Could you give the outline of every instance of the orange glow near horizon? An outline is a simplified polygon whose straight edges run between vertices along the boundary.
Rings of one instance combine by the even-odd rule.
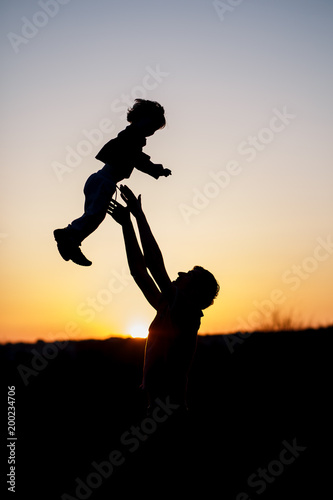
[[[2,295],[2,308],[0,342],[27,342],[64,340],[105,339],[113,336],[124,337],[145,337],[156,312],[148,304],[128,272],[121,234],[114,226],[105,224],[95,239],[102,249],[91,270],[83,269],[59,259],[55,250],[51,257],[52,265],[40,263],[34,257],[14,268],[7,266],[8,280],[7,293]],[[322,245],[320,251],[316,239],[303,252],[285,259],[284,264],[280,263],[277,255],[274,261],[265,261],[266,248],[258,245],[258,255],[251,255],[248,244],[246,260],[233,253],[233,245],[238,246],[234,238],[232,242],[227,238],[223,246],[224,258],[219,258],[223,251],[214,253],[208,245],[208,258],[204,259],[207,247],[193,251],[190,260],[185,247],[173,255],[173,250],[161,228],[157,231],[170,271],[171,280],[175,277],[178,270],[186,270],[198,263],[212,270],[220,283],[221,290],[214,305],[204,310],[199,334],[221,334],[242,331],[254,331],[272,322],[272,317],[278,314],[283,318],[289,319],[295,327],[317,327],[333,324],[331,296],[328,292],[329,283],[333,282],[333,256]],[[1,249],[5,258],[10,259],[17,251],[8,240]],[[109,246],[101,245],[110,238],[110,232],[113,238],[111,248],[117,262],[108,263]],[[90,246],[90,254],[96,253],[95,241]],[[155,219],[152,228],[157,225]]]

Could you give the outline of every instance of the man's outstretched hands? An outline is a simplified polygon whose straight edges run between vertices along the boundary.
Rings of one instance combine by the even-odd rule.
[[[115,221],[122,225],[123,225],[130,220],[130,212],[128,208],[123,206],[115,200],[111,200],[111,201],[108,208],[107,213],[112,216]]]
[[[125,207],[115,200],[112,199],[110,203],[108,208],[107,213],[112,216],[115,221],[122,225],[123,225],[130,221],[130,213],[132,213],[134,217],[136,217],[143,213],[141,203],[141,194],[137,198],[131,190],[125,185],[121,185],[120,188],[121,193],[121,197],[125,202],[127,206]]]
[[[137,199],[136,197],[132,191],[125,185],[121,185],[120,188],[121,193],[121,197],[126,203],[127,207],[134,217],[136,217],[140,214],[142,213],[141,199],[141,195],[139,195]]]

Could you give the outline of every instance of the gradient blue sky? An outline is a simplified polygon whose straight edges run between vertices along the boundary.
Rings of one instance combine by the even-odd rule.
[[[51,234],[54,228],[64,226],[82,213],[83,200],[82,188],[87,177],[103,165],[93,158],[103,144],[125,127],[124,110],[136,96],[159,101],[165,107],[168,126],[149,139],[145,151],[174,173],[170,178],[156,181],[136,171],[127,184],[137,193],[142,193],[144,207],[161,247],[171,278],[198,263],[212,270],[221,284],[221,295],[214,306],[205,312],[201,332],[215,333],[237,331],[245,325],[256,326],[269,319],[269,312],[292,313],[307,325],[333,323],[333,259],[329,241],[333,239],[332,96],[333,3],[328,0],[245,0],[227,11],[224,16],[219,15],[214,2],[201,0],[141,1],[71,0],[67,2],[1,1],[1,30],[2,88],[1,111],[2,160],[0,192],[1,341],[65,338],[69,336],[105,338],[111,334],[129,334],[132,325],[148,325],[154,313],[126,274],[126,262],[120,229],[110,218],[84,242],[83,251],[95,263],[88,270],[60,260]],[[237,165],[225,185],[216,183],[212,177],[224,178],[231,162]],[[81,151],[75,167],[66,163],[66,155],[72,150]],[[103,125],[94,145],[87,143],[86,133]],[[293,118],[272,122],[279,113]],[[280,302],[272,302],[275,290],[280,290]],[[59,174],[59,164],[66,165],[67,171]]]

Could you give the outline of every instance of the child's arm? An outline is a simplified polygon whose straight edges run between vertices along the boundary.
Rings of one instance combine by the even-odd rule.
[[[129,210],[118,203],[114,200],[112,200],[109,207],[108,212],[122,227],[123,234],[130,273],[148,301],[157,310],[161,294],[153,280],[148,274],[144,258],[140,249],[132,223],[130,218],[130,214]]]
[[[171,175],[171,171],[169,169],[165,169],[162,164],[155,164],[150,161],[150,157],[144,153],[140,153],[140,157],[136,163],[136,168],[141,171],[157,179],[161,176],[165,176],[166,177],[170,175]]]

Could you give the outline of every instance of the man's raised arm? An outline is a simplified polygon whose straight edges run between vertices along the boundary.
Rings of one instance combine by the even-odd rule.
[[[157,309],[160,297],[160,292],[152,279],[148,274],[144,258],[140,249],[132,223],[130,217],[130,211],[112,199],[109,207],[108,212],[122,227],[128,264],[129,265],[130,273],[150,304],[156,309]]]
[[[166,271],[162,254],[158,245],[153,235],[144,213],[141,206],[141,195],[137,199],[131,190],[126,186],[121,186],[121,195],[131,212],[136,218],[137,222],[144,254],[145,263],[162,292],[166,292],[170,290],[171,281]]]

